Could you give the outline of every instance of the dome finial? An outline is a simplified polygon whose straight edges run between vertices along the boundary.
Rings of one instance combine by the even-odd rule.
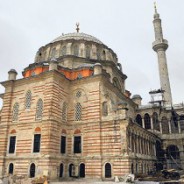
[[[78,33],[80,29],[79,27],[79,23],[76,23],[77,29],[76,27],[77,33]]]

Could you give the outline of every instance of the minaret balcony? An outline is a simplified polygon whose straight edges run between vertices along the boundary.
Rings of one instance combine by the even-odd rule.
[[[159,39],[161,40],[156,40],[152,43],[152,47],[154,51],[156,51],[160,49],[166,50],[168,47],[168,41],[165,39]]]

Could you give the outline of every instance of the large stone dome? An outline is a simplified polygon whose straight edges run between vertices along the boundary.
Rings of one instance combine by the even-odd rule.
[[[38,51],[36,55],[35,62],[37,63],[44,62],[48,62],[53,58],[57,59],[58,62],[62,64],[64,60],[67,60],[67,63],[69,58],[78,58],[78,62],[73,63],[72,68],[77,67],[84,63],[90,63],[103,62],[104,64],[107,62],[112,62],[117,65],[117,57],[113,50],[106,45],[98,39],[95,37],[85,33],[79,32],[74,32],[72,33],[63,34],[44,46],[41,47]],[[70,68],[72,66],[66,66]],[[79,60],[80,57],[80,62]]]
[[[103,44],[100,40],[93,36],[83,33],[79,32],[77,32],[73,33],[63,34],[52,41],[51,43],[52,43],[59,41],[70,40],[74,39],[72,40],[82,40],[95,42],[99,44]]]

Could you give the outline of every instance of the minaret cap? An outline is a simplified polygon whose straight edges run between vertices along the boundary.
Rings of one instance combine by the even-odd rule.
[[[16,80],[17,72],[15,69],[11,69],[8,73],[8,80]]]

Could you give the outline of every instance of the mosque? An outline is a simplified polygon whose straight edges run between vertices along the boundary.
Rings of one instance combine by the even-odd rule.
[[[155,36],[155,40],[152,46],[158,57],[158,64],[160,80],[160,89],[149,92],[151,96],[151,102],[147,105],[142,105],[140,95],[133,95],[125,88],[126,76],[121,65],[118,61],[116,53],[110,48],[98,39],[85,33],[80,32],[78,23],[77,26],[77,31],[73,33],[63,34],[44,46],[40,47],[36,54],[35,61],[25,68],[22,73],[23,77],[16,80],[17,72],[12,68],[8,73],[8,80],[1,82],[5,89],[4,93],[0,95],[3,101],[3,105],[0,114],[0,177],[9,174],[25,176],[32,178],[39,174],[48,175],[52,179],[76,177],[98,179],[111,179],[115,176],[121,176],[127,173],[142,174],[146,174],[154,170],[160,170],[164,168],[184,169],[184,108],[183,104],[173,104],[168,72],[167,66],[166,51],[168,47],[168,42],[163,36],[161,21],[160,17],[155,6],[154,20],[153,21]]]

